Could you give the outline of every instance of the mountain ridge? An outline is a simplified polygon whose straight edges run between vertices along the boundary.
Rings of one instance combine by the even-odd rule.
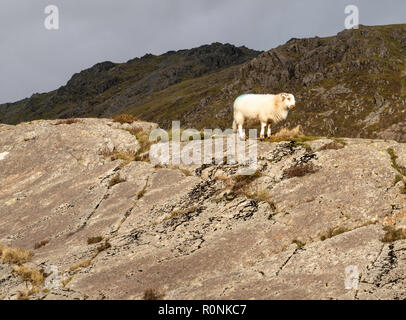
[[[38,119],[45,119],[92,116],[101,117],[110,116],[131,104],[136,104],[140,101],[144,101],[147,96],[155,91],[160,91],[179,82],[200,77],[246,61],[257,55],[260,51],[251,50],[243,46],[237,47],[230,44],[223,44],[217,42],[190,49],[184,49],[176,51],[170,51],[161,55],[147,54],[140,58],[131,59],[124,63],[115,63],[108,61],[98,63],[91,67],[74,74],[66,84],[48,93],[34,94],[30,97],[13,103],[0,104],[0,122],[13,124],[23,121]]]
[[[274,93],[287,90],[296,96],[297,106],[285,122],[277,126],[293,127],[300,124],[308,135],[396,139],[400,141],[406,141],[406,125],[404,118],[406,85],[406,24],[377,26],[362,26],[358,29],[344,30],[335,36],[299,39],[293,38],[286,43],[268,51],[260,52],[241,47],[216,43],[188,50],[171,51],[159,56],[150,55],[130,60],[126,64],[113,65],[106,61],[74,75],[67,85],[57,90],[54,96],[50,97],[52,92],[39,95],[12,104],[0,105],[0,122],[15,123],[37,119],[80,117],[111,117],[120,113],[129,113],[143,120],[156,122],[164,128],[170,128],[172,120],[180,120],[183,127],[208,128],[230,128],[232,120],[232,102],[240,93]],[[91,78],[93,70],[98,77]]]

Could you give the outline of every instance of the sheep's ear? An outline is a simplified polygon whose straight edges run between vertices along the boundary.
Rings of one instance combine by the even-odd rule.
[[[281,97],[282,101],[285,101],[286,97],[286,96],[282,94]]]

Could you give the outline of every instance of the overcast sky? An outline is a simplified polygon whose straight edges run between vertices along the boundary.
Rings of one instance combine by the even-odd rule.
[[[66,83],[73,74],[102,61],[124,62],[135,57],[142,56],[146,53],[160,54],[170,50],[184,49],[214,42],[230,43],[238,46],[243,45],[254,49],[267,50],[282,44],[293,37],[297,38],[332,35],[344,29],[344,7],[349,4],[357,4],[360,14],[360,23],[366,25],[396,24],[406,22],[406,0],[296,0],[157,0],[0,0],[0,103],[15,101],[29,96],[33,93],[50,91]],[[45,16],[44,9],[51,4],[59,8],[60,30],[47,30],[44,25]]]

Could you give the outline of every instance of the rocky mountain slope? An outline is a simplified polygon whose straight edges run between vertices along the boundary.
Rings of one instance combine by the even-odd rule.
[[[11,123],[41,118],[98,117],[110,116],[120,113],[130,113],[142,119],[159,123],[163,127],[170,127],[172,120],[181,120],[183,127],[210,128],[217,126],[224,128],[231,126],[232,102],[239,94],[249,92],[264,93],[286,91],[294,93],[297,99],[297,108],[290,115],[284,126],[292,127],[301,124],[307,134],[312,135],[381,138],[406,141],[405,128],[405,81],[406,25],[391,25],[370,27],[362,26],[357,30],[346,30],[335,36],[324,38],[292,39],[285,44],[261,54],[248,49],[218,44],[156,56],[149,55],[123,64],[102,63],[73,76],[66,86],[48,94],[37,94],[20,102],[0,106],[0,122]]]
[[[202,96],[209,96],[214,92],[219,91],[220,81],[229,77],[232,69],[227,68],[246,62],[260,53],[243,47],[237,47],[227,44],[214,43],[189,50],[171,51],[159,56],[148,54],[141,58],[132,59],[125,63],[101,62],[90,68],[74,75],[65,86],[49,93],[35,94],[30,98],[14,103],[0,105],[0,122],[12,124],[35,119],[65,118],[90,116],[97,117],[104,117],[127,111],[131,113],[136,109],[136,114],[146,118],[154,114],[159,118],[161,112],[176,115],[189,106],[198,103]],[[176,98],[164,109],[160,94],[168,88],[176,91]],[[215,72],[215,83],[210,77]],[[143,110],[147,112],[144,117]],[[171,109],[176,106],[176,110]]]
[[[405,169],[406,165],[406,145],[393,141],[352,139],[314,139],[303,137],[294,141],[258,142],[258,170],[253,176],[236,176],[237,169],[243,167],[242,163],[229,164],[225,162],[204,165],[156,166],[147,161],[136,161],[134,154],[143,149],[142,134],[157,126],[143,121],[122,125],[107,119],[82,119],[78,121],[40,120],[13,126],[0,124],[0,296],[4,299],[222,299],[406,299],[405,261],[406,243],[404,230],[406,221]],[[182,142],[183,148],[195,142]]]

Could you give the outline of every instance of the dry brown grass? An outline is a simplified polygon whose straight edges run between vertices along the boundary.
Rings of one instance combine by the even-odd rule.
[[[145,290],[143,299],[146,300],[158,300],[162,299],[164,295],[161,293],[160,293],[155,289],[149,289]]]
[[[38,270],[29,268],[25,266],[16,266],[18,267],[14,268],[13,273],[20,276],[20,278],[24,281],[29,282],[34,286],[38,286],[42,284],[43,284],[45,277],[44,279],[44,274],[42,270]]]
[[[125,182],[125,179],[121,178],[120,174],[118,173],[110,180],[109,185],[109,187],[111,187],[120,183]]]
[[[276,208],[274,202],[272,201],[272,197],[270,193],[266,190],[258,190],[252,193],[246,193],[247,197],[251,199],[256,201],[260,201],[268,203],[272,209],[273,210],[277,209]]]
[[[193,176],[193,174],[187,169],[181,168],[180,171],[186,176]]]
[[[11,264],[16,264],[21,265],[29,261],[33,255],[32,252],[21,248],[11,248],[3,247],[1,250],[1,258],[4,263]]]
[[[331,142],[326,144],[319,148],[318,151],[329,150],[336,150],[344,148],[344,145],[335,141],[333,141]]]
[[[299,240],[296,239],[291,242],[294,244],[296,244],[299,249],[300,249],[306,245],[305,243]]]
[[[38,249],[48,244],[49,242],[49,240],[48,239],[44,239],[44,240],[39,241],[34,244],[34,249]]]
[[[122,124],[127,123],[131,124],[132,123],[136,121],[139,121],[136,117],[130,114],[120,114],[116,116],[113,119],[114,122],[118,122]]]
[[[323,241],[330,238],[334,237],[350,230],[347,229],[343,227],[338,227],[340,228],[331,228],[326,232],[327,233],[323,235],[319,238]]]
[[[313,141],[319,139],[318,137],[308,136],[305,135],[301,126],[299,125],[292,129],[283,128],[278,132],[270,137],[267,137],[266,141],[271,142],[293,141],[294,141],[299,144],[302,144],[307,141]]]
[[[222,181],[225,185],[225,189],[229,190],[233,196],[244,196],[251,199],[258,201],[263,201],[267,202],[274,209],[274,205],[272,201],[270,196],[266,190],[262,190],[252,191],[248,189],[251,183],[263,175],[260,171],[256,171],[253,175],[235,175],[230,178],[225,176],[218,176],[214,179]]]
[[[80,268],[85,268],[89,267],[92,263],[92,260],[90,259],[87,259],[80,261],[69,268],[70,271],[75,271]]]
[[[69,277],[68,277],[61,281],[62,286],[64,287],[74,278],[71,276]]]
[[[317,172],[319,170],[311,163],[307,163],[303,164],[295,165],[289,168],[284,170],[284,177],[288,179],[291,178],[296,177],[300,177]]]
[[[396,229],[393,227],[388,226],[384,227],[384,229],[386,232],[384,236],[381,240],[381,241],[385,243],[392,242],[400,240],[406,239],[406,230],[402,228]]]
[[[386,227],[393,229],[396,229],[399,224],[403,225],[406,221],[406,210],[399,210],[401,211],[397,211],[390,215],[384,218],[382,222],[383,226]]]
[[[149,157],[148,152],[151,146],[151,145],[155,143],[154,141],[150,141],[148,132],[146,132],[139,128],[134,129],[128,130],[128,132],[135,136],[140,146],[140,148],[136,154],[135,156],[135,160],[138,161],[149,161]]]
[[[80,122],[80,120],[75,118],[70,118],[68,119],[63,119],[59,120],[54,124],[57,125],[61,125],[63,124],[68,125]]]
[[[40,291],[39,290],[38,288],[33,286],[25,291],[19,291],[17,298],[19,300],[29,300],[29,297],[34,294],[36,294]]]
[[[103,239],[103,237],[99,236],[95,236],[97,237],[90,237],[87,239],[87,243],[90,244],[88,245],[98,243],[102,241]]]
[[[123,160],[121,164],[120,163],[120,167],[123,167],[131,162],[136,160],[137,156],[138,155],[134,152],[126,152],[118,151],[114,150],[113,152],[106,150],[99,152],[100,156],[101,155],[106,159],[108,158],[112,161],[119,160]]]
[[[191,213],[197,210],[198,208],[198,206],[194,205],[196,206],[189,207],[185,209],[175,210],[173,210],[169,216],[163,220],[170,220],[181,216],[187,214]]]
[[[232,181],[231,184],[232,186],[231,191],[237,194],[243,193],[245,194],[244,190],[248,185],[263,175],[261,173],[260,171],[256,171],[254,174],[250,175],[239,175],[232,177]]]
[[[137,193],[137,200],[141,199],[145,194],[146,193],[147,185],[146,183],[143,188]]]
[[[97,248],[97,254],[110,248],[111,246],[111,244],[107,241],[106,240],[103,244],[98,247]]]
[[[283,128],[278,132],[276,134],[272,135],[273,138],[278,139],[287,139],[296,138],[304,136],[304,133],[302,127],[299,125],[292,129]]]

